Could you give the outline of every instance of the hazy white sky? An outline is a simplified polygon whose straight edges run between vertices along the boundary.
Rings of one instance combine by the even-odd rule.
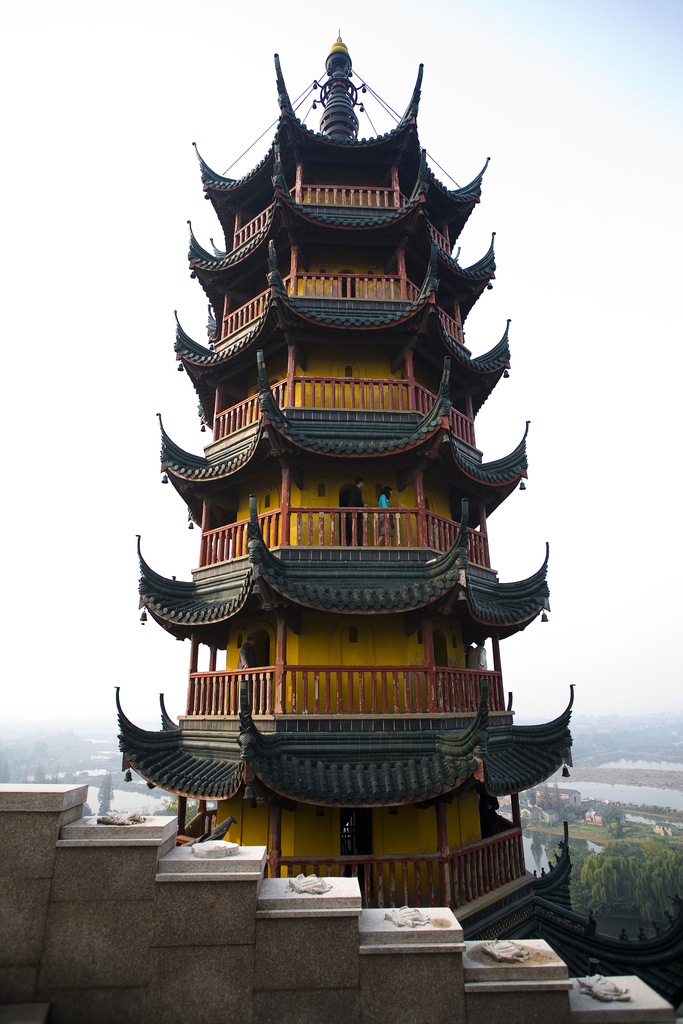
[[[320,74],[339,26],[360,74],[398,111],[407,105],[419,62],[426,63],[419,127],[423,144],[460,184],[468,182],[491,155],[482,199],[460,240],[464,264],[478,260],[496,229],[497,281],[467,319],[467,344],[477,355],[495,344],[511,316],[512,371],[479,414],[476,437],[488,460],[510,452],[531,419],[529,488],[512,496],[490,520],[492,558],[502,580],[516,580],[536,571],[549,539],[552,615],[503,645],[504,680],[521,715],[559,713],[575,681],[578,712],[680,710],[680,394],[681,80],[679,71],[683,7],[678,0],[523,0],[376,2],[325,17],[325,4],[305,12],[276,3],[101,1],[3,5],[3,245],[2,374],[4,681],[0,714],[7,720],[107,716],[118,683],[131,718],[153,719],[161,690],[172,714],[183,713],[189,653],[152,622],[139,626],[135,533],[142,533],[145,557],[160,572],[188,579],[197,559],[199,531],[187,531],[186,510],[172,488],[159,486],[157,410],[174,440],[189,450],[201,451],[196,399],[187,376],[175,373],[173,308],[190,335],[205,342],[206,299],[186,267],[188,217],[202,243],[221,236],[209,203],[204,203],[192,140],[212,167],[221,172],[278,116],[271,54],[278,51],[292,98]],[[243,174],[263,157],[272,131],[230,173]],[[392,126],[371,100],[367,107],[379,132]]]

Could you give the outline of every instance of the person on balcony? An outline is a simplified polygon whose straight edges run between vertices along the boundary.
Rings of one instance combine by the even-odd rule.
[[[356,476],[354,485],[349,494],[347,506],[351,508],[364,508],[365,504],[363,500],[362,489],[364,485],[364,479],[360,476]],[[348,547],[353,544],[353,515],[350,513],[346,515],[346,542]],[[356,545],[362,546],[362,513],[357,513],[357,524]]]
[[[380,508],[384,509],[388,509],[389,505],[389,499],[393,490],[390,486],[386,486],[382,490],[379,496],[378,503]],[[387,514],[381,513],[379,519],[379,545],[385,543],[385,518]],[[389,538],[394,536],[395,517],[388,513],[389,527]]]
[[[241,645],[238,662],[238,669],[250,669],[257,666],[257,661],[255,649],[256,639],[255,633],[249,633],[246,638],[246,642]]]
[[[487,668],[486,652],[484,644],[476,646],[472,644],[467,651],[466,666],[468,670],[481,671],[485,671]]]

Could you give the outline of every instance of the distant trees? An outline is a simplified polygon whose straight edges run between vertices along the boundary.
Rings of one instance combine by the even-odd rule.
[[[608,804],[602,812],[603,825],[608,829],[615,839],[619,839],[623,837],[625,816],[623,810],[613,804]]]
[[[102,781],[98,790],[98,797],[99,803],[98,814],[101,816],[106,814],[110,811],[113,799],[113,789],[111,773],[107,773],[103,777]]]
[[[34,778],[34,783],[41,783],[41,784],[46,782],[46,777],[44,769],[42,765],[38,765],[35,771]]]
[[[0,783],[9,783],[9,765],[7,757],[3,755],[0,758]]]
[[[665,839],[652,838],[642,842],[616,841],[608,843],[600,854],[571,852],[572,865],[571,890],[572,904],[575,911],[586,914],[592,908],[596,916],[635,916],[647,921],[662,917],[664,909],[668,908],[670,897],[683,890],[683,849],[670,844]]]

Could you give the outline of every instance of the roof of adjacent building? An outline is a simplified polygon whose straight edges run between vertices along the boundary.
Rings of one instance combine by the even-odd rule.
[[[121,748],[131,766],[148,781],[170,791],[192,797],[228,799],[243,785],[246,765],[265,788],[294,801],[347,806],[412,803],[452,792],[476,777],[491,794],[514,792],[544,780],[571,756],[571,738],[568,727],[572,703],[559,718],[543,726],[519,727],[490,725],[487,709],[488,685],[484,679],[479,711],[465,730],[429,730],[401,732],[324,732],[320,731],[261,733],[250,712],[246,682],[240,685],[239,731],[180,729],[163,712],[161,732],[144,731],[133,725],[123,713],[117,693]],[[509,756],[501,773],[505,753]]]

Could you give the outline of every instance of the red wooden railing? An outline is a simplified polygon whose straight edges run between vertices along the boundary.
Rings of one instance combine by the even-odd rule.
[[[464,339],[461,325],[453,318],[439,308],[439,316],[442,324],[447,334],[459,344],[464,345]]]
[[[260,231],[267,223],[272,215],[272,207],[262,212],[242,227],[234,231],[234,236],[233,249],[237,249]]]
[[[246,327],[264,312],[271,292],[269,288],[233,312],[224,314],[221,338],[226,339]]]
[[[304,297],[338,299],[356,299],[370,301],[414,301],[419,293],[419,288],[406,278],[396,275],[319,274],[297,273],[293,283],[289,281],[287,290],[290,295]]]
[[[521,828],[509,827],[495,835],[444,854],[365,855],[330,857],[322,856],[300,857],[277,857],[269,867],[270,877],[292,877],[300,872],[325,877],[350,875],[359,879],[363,908],[407,905],[421,907],[448,906],[455,910],[525,875]]]
[[[251,424],[258,422],[260,415],[259,397],[257,393],[244,401],[218,413],[214,417],[214,440],[219,440]],[[272,385],[271,390],[279,406],[283,407],[285,403],[286,381],[282,381]]]
[[[450,254],[451,248],[448,239],[430,223],[429,226],[429,230],[432,238],[446,253]]]
[[[273,666],[247,670],[200,672],[190,673],[187,715],[237,715],[239,708],[239,684],[243,675],[249,679],[250,705],[253,715],[336,715],[451,714],[476,711],[480,701],[482,677],[489,680],[489,711],[505,711],[501,672],[436,667],[432,672],[423,666],[326,666],[286,665],[280,670]]]
[[[327,377],[296,377],[278,382],[271,389],[280,408],[291,406],[303,408],[352,409],[371,411],[414,411],[426,415],[434,405],[435,395],[416,383],[413,396],[408,381],[394,379]],[[260,413],[257,394],[231,407],[216,414],[214,418],[214,440],[218,440],[258,420]],[[474,422],[461,412],[451,408],[450,425],[455,435],[475,447]]]
[[[407,201],[400,191],[385,187],[359,187],[336,185],[324,185],[301,185],[291,189],[291,194],[297,202],[308,204],[379,208],[396,208],[403,207]]]
[[[289,527],[283,528],[280,508],[259,515],[259,523],[267,546],[271,548],[281,545],[302,547],[427,548],[445,552],[454,544],[459,526],[456,522],[431,512],[422,512],[417,508],[366,508],[356,511],[340,507],[291,507],[288,516]],[[211,565],[245,555],[247,551],[247,532],[250,521],[246,519],[203,533],[199,566]],[[472,563],[490,568],[487,536],[471,528],[468,532],[468,559]]]

